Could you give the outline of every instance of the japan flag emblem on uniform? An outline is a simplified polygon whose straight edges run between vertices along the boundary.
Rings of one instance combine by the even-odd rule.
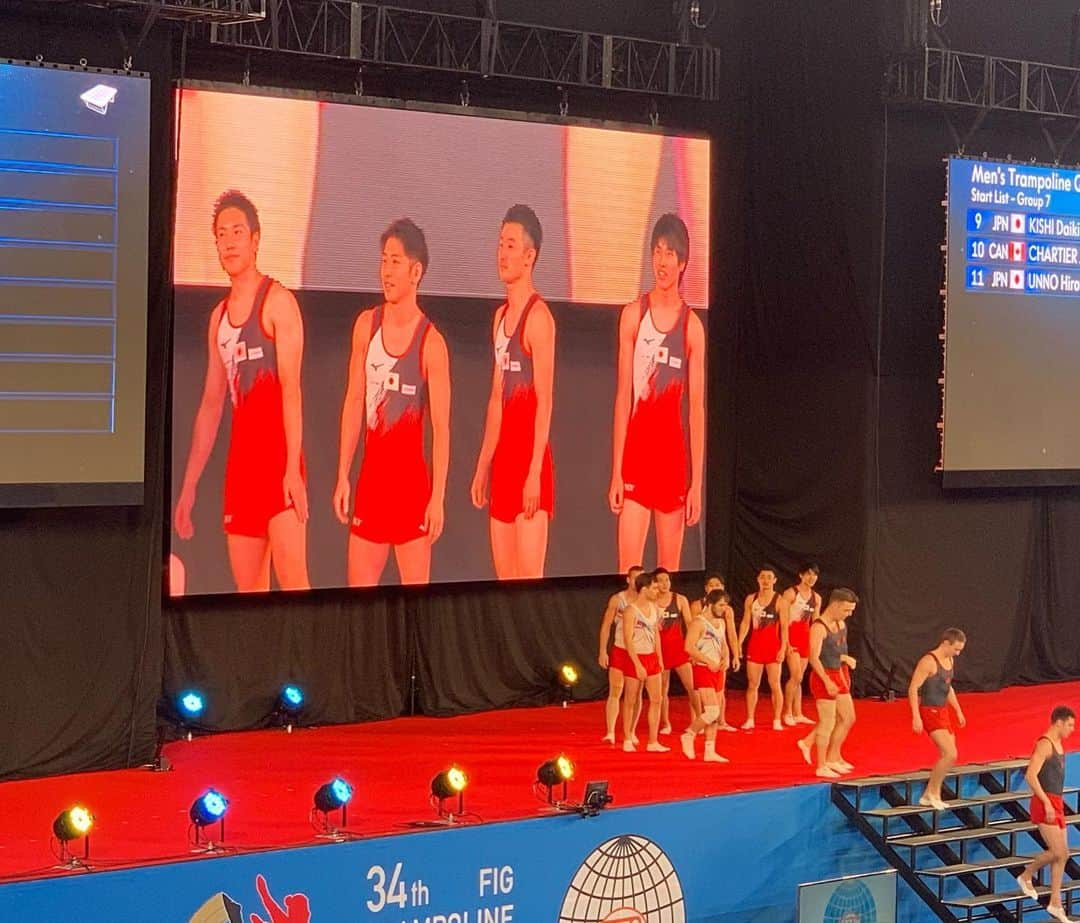
[[[1009,286],[1012,289],[1018,289],[1023,290],[1025,286],[1024,272],[1020,270],[1014,270],[1010,271]]]
[[[1012,214],[1010,217],[1010,233],[1020,234],[1024,233],[1026,224],[1024,214]]]

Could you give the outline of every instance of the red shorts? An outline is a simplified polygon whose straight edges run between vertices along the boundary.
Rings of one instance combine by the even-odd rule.
[[[850,676],[846,667],[842,666],[837,669],[826,669],[825,672],[836,686],[838,691],[835,695],[830,695],[826,689],[824,683],[818,676],[816,672],[811,672],[810,689],[815,699],[834,699],[841,695],[850,694]]]
[[[504,403],[499,437],[491,464],[489,512],[491,519],[512,524],[523,511],[523,492],[532,458],[536,410],[536,392],[531,387],[518,389],[518,393]],[[540,497],[537,511],[546,511],[552,519],[554,506],[553,465],[551,449],[549,444],[543,454],[540,481]]]
[[[624,498],[657,512],[670,513],[685,507],[689,481],[685,435],[682,424],[682,388],[670,388],[656,399],[639,400],[628,422],[621,469],[624,486]]]
[[[934,731],[943,730],[955,735],[956,731],[953,719],[953,711],[948,704],[941,706],[931,706],[919,705],[919,711],[925,731],[928,735]]]
[[[1032,822],[1039,824],[1048,824],[1065,830],[1065,811],[1062,796],[1048,793],[1048,797],[1054,808],[1054,817],[1052,821],[1047,821],[1044,805],[1040,799],[1032,797],[1029,811]]]
[[[746,656],[747,661],[759,664],[776,663],[780,650],[781,644],[779,623],[774,624],[758,629],[752,630],[747,647]]]
[[[424,521],[431,494],[431,484],[423,449],[422,418],[407,425],[396,427],[385,434],[370,433],[365,443],[364,455],[356,487],[350,531],[359,538],[378,544],[400,545],[424,536]]]
[[[705,689],[710,688],[720,692],[724,691],[726,683],[726,671],[722,669],[715,672],[706,667],[696,663],[693,666],[693,681],[695,689]]]
[[[809,641],[809,622],[804,620],[794,621],[789,624],[789,641],[790,647],[804,659],[808,659],[810,650]]]
[[[624,648],[614,647],[609,660],[610,667],[618,670],[628,677],[636,679],[636,670],[628,652]],[[636,655],[646,671],[647,676],[657,675],[661,672],[658,655],[654,653],[640,653]]]
[[[292,506],[291,502],[286,504],[283,485],[286,465],[286,447],[283,427],[273,425],[260,432],[234,417],[234,425],[232,430],[225,472],[223,506],[223,526],[226,534],[261,538],[269,537],[269,521]],[[306,476],[303,457],[301,459],[301,475]]]
[[[677,621],[671,627],[661,630],[660,637],[664,668],[667,670],[674,669],[688,662],[690,658],[685,649],[685,637]]]

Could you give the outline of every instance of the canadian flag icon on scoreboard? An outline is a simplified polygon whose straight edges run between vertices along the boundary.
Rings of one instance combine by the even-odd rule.
[[[1012,214],[1010,217],[1010,233],[1014,233],[1021,234],[1025,232],[1025,216],[1022,214]]]
[[[1019,262],[1025,261],[1026,257],[1026,243],[1021,241],[1009,241],[1009,257],[1010,261]]]
[[[1024,289],[1025,285],[1025,275],[1023,270],[1011,270],[1009,277],[1009,285],[1010,289]]]

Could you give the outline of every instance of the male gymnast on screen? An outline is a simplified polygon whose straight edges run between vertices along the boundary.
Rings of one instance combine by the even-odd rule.
[[[611,511],[618,516],[617,539],[619,570],[643,558],[651,518],[655,520],[658,566],[679,571],[685,526],[693,526],[701,519],[705,428],[704,385],[705,334],[703,324],[683,300],[679,289],[689,258],[689,234],[685,223],[676,214],[666,213],[657,220],[651,235],[652,262],[655,282],[653,289],[623,308],[620,319],[617,381],[614,416],[612,472],[608,498]],[[689,399],[689,471],[687,463],[687,436],[683,421],[684,395]]]
[[[354,323],[347,387],[341,415],[338,473],[332,506],[340,522],[350,525],[347,556],[347,578],[350,586],[377,586],[392,546],[402,584],[422,584],[430,582],[431,547],[443,531],[445,491],[449,461],[450,377],[446,341],[417,304],[418,287],[430,262],[424,232],[406,217],[393,222],[381,236],[380,277],[385,303],[362,312]],[[356,488],[355,507],[350,509],[350,472],[363,423],[365,427],[364,452]],[[432,469],[430,477],[424,450],[424,411],[430,416],[432,435]]]
[[[553,396],[555,341],[555,322],[550,310],[534,289],[533,272],[542,244],[542,229],[536,214],[526,205],[513,205],[502,220],[497,255],[498,273],[506,288],[506,302],[496,310],[493,323],[494,367],[482,443],[471,487],[471,500],[477,509],[489,505],[489,526],[494,568],[498,579],[543,577],[549,526],[554,507],[553,461],[549,441]]]
[[[257,209],[244,194],[229,189],[214,202],[212,227],[220,264],[231,280],[229,293],[211,312],[208,328],[208,360],[203,392],[193,427],[191,444],[174,516],[175,531],[185,541],[195,534],[191,516],[199,481],[216,439],[227,392],[233,409],[225,474],[223,521],[229,559],[237,589],[242,592],[269,590],[271,562],[281,589],[309,588],[306,553],[307,496],[302,448],[301,365],[305,330],[294,294],[258,270],[256,265],[261,229]]]

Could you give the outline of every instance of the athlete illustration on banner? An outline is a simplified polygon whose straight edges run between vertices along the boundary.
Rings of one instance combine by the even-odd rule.
[[[269,590],[271,564],[281,589],[309,588],[306,554],[308,507],[302,446],[301,368],[304,334],[301,312],[294,295],[256,267],[261,231],[258,210],[246,195],[228,189],[214,203],[212,225],[219,261],[230,280],[230,292],[211,311],[207,336],[208,356],[202,396],[193,426],[190,447],[173,519],[177,535],[185,541],[194,535],[192,516],[199,482],[216,440],[227,393],[232,401],[232,416],[228,457],[225,469],[223,522],[230,565],[237,589],[242,592]]]
[[[533,284],[533,273],[542,245],[542,227],[534,211],[526,205],[513,205],[503,219],[498,242],[497,261],[499,276],[506,289],[506,301],[496,310],[493,323],[494,367],[482,443],[471,487],[471,498],[475,508],[489,507],[489,530],[494,567],[497,579],[536,578],[544,576],[549,526],[554,510],[554,469],[549,441],[553,399],[556,324],[548,306],[540,297]]]
[[[657,564],[671,571],[679,571],[685,527],[696,525],[702,514],[705,411],[705,334],[702,322],[681,297],[680,285],[689,260],[690,242],[686,224],[674,213],[666,213],[657,220],[650,237],[655,287],[624,307],[620,316],[617,379],[614,415],[612,471],[608,498],[611,511],[617,516],[618,568],[622,570],[643,559],[651,519],[655,522]],[[689,435],[683,419],[687,402]]]
[[[310,923],[311,915],[309,900],[304,893],[287,894],[279,904],[271,894],[265,877],[259,873],[256,877],[256,889],[267,917],[252,912],[249,917],[250,923]],[[205,902],[189,919],[188,923],[245,923],[242,907],[238,902],[223,892],[218,892]]]
[[[424,584],[430,581],[431,549],[443,530],[446,483],[449,465],[450,385],[449,357],[445,339],[426,317],[417,301],[418,288],[430,261],[424,232],[406,217],[393,222],[381,236],[380,278],[385,302],[360,314],[353,328],[347,387],[341,414],[338,471],[332,506],[339,521],[350,526],[347,556],[347,578],[350,586],[378,585],[392,547],[402,584]],[[365,446],[353,505],[350,509],[350,473],[363,423]],[[424,450],[424,413],[430,417],[432,433],[432,463],[430,476]]]

